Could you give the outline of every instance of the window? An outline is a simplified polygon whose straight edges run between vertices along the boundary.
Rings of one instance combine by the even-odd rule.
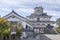
[[[41,10],[36,10],[39,12]]]
[[[41,24],[36,24],[39,25]]]
[[[41,24],[44,25],[46,24]]]
[[[29,28],[30,30],[30,27]]]
[[[26,24],[26,29],[28,29],[28,26]]]
[[[15,16],[13,15],[10,17],[15,18]]]
[[[38,17],[37,20],[38,21],[40,21]]]
[[[15,25],[18,23],[15,21],[11,21],[12,24]]]

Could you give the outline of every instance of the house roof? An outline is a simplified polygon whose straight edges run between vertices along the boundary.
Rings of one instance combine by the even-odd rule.
[[[18,14],[17,14],[13,9],[10,13],[4,16],[3,17],[3,18],[13,13],[22,18],[27,19]]]
[[[12,14],[13,13],[22,18],[23,18],[23,22],[24,21],[31,25],[29,21],[27,21],[29,20],[25,18],[18,14],[17,14],[13,9],[10,13],[4,16],[3,17],[3,18],[7,17],[7,16]],[[21,18],[21,20],[22,20],[22,19]]]
[[[29,21],[32,23],[53,23],[54,25],[55,21]]]

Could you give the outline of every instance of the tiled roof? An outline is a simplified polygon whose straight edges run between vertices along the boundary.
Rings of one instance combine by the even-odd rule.
[[[29,16],[26,17],[32,17],[30,18],[37,17],[50,17],[51,19],[52,16],[46,14],[48,13],[37,14],[33,13]]]
[[[18,14],[13,10],[11,10],[13,11],[8,14],[4,16],[3,17],[3,18],[13,13],[20,17],[25,18],[23,19],[27,19]]]
[[[48,22],[55,23],[55,21],[54,21],[29,21],[31,22],[35,22],[33,23],[38,22],[43,23],[41,22],[45,23],[47,22],[50,23]]]

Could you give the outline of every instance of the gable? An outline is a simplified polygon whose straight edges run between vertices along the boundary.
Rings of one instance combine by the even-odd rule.
[[[8,20],[9,21],[17,21],[22,20],[22,21],[26,20],[26,19],[18,14],[14,11],[11,12],[3,17],[4,18]]]
[[[7,20],[10,21],[21,21],[21,19],[17,17],[12,15],[13,16],[8,17]]]

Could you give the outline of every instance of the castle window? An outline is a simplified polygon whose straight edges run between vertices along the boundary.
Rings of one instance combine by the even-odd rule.
[[[17,23],[17,21],[13,22],[13,21],[10,22],[14,25],[18,24]]]
[[[15,16],[12,16],[12,18],[15,18]]]
[[[37,20],[38,21],[40,21],[38,17]]]
[[[38,12],[40,11],[38,10],[37,10]]]
[[[28,29],[28,26],[26,24],[26,29]]]

